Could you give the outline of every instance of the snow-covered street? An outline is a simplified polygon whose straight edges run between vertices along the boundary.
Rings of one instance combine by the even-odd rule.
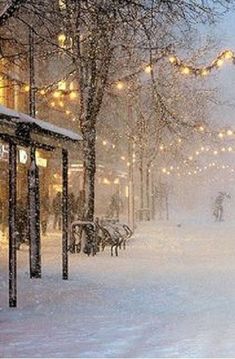
[[[59,235],[43,239],[43,279],[29,280],[27,261],[28,257],[27,246],[19,252],[18,309],[8,309],[7,288],[7,263],[1,255],[0,328],[0,357],[7,357],[230,357],[235,355],[235,291],[234,287],[235,277],[235,222],[212,223],[183,223],[179,226],[175,223],[158,222],[142,225],[133,239],[130,240],[127,250],[120,252],[120,256],[111,258],[108,249],[94,258],[78,255],[70,255],[70,270],[69,281],[61,281],[60,240]]]

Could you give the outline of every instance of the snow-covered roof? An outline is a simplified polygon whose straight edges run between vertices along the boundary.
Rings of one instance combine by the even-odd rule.
[[[82,136],[80,134],[70,130],[54,125],[48,122],[33,118],[28,115],[16,111],[8,108],[4,106],[0,105],[0,118],[5,118],[3,119],[9,120],[9,118],[12,122],[19,123],[23,123],[36,126],[37,127],[44,132],[48,132],[52,134],[53,135],[57,136],[74,141],[80,141],[82,140]]]

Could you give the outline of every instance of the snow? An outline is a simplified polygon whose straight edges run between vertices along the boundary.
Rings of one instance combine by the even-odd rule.
[[[235,263],[234,259],[235,245],[234,237],[235,221],[218,223],[202,220],[179,221],[146,223],[139,227],[134,238],[130,240],[126,251],[120,250],[120,257],[110,257],[109,249],[93,258],[77,254],[69,256],[70,269],[68,282],[61,279],[61,237],[58,232],[44,237],[42,243],[42,256],[43,262],[42,279],[30,280],[28,270],[28,248],[24,247],[18,253],[19,280],[18,285],[18,309],[9,309],[7,301],[7,260],[4,256],[7,249],[7,239],[1,240],[0,273],[1,280],[0,299],[1,306],[0,317],[0,357],[200,357],[234,357],[235,349],[235,303],[234,299]]]
[[[74,141],[81,141],[82,139],[81,135],[70,130],[63,128],[59,127],[48,122],[33,118],[25,114],[8,108],[4,106],[0,105],[0,117],[4,117],[2,115],[6,116],[6,120],[10,117],[13,122],[19,123],[23,122],[24,123],[37,125],[40,129],[51,132]]]

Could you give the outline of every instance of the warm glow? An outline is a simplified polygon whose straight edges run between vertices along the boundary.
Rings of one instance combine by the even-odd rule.
[[[161,144],[159,147],[160,150],[163,150],[164,148],[163,144],[162,146]]]
[[[60,44],[60,45],[64,45],[63,44],[66,39],[65,33],[64,35],[63,33],[58,35],[58,40]]]
[[[120,183],[119,178],[117,178],[114,180],[114,184],[119,184]]]
[[[162,171],[164,173],[168,172],[167,171],[166,168],[163,168]]]
[[[46,93],[46,92],[43,88],[40,92],[41,95],[45,95]]]
[[[61,90],[66,90],[66,81],[60,81],[58,84],[58,89]]]
[[[30,86],[29,85],[25,85],[24,87],[24,91],[27,92],[29,92],[30,88]]]
[[[77,92],[76,91],[72,91],[69,96],[71,100],[78,98],[77,97]]]
[[[231,130],[227,130],[227,135],[229,136],[233,135],[233,131]]]
[[[225,52],[224,57],[224,58],[229,59],[231,59],[233,56],[234,55],[232,51],[229,50]]]
[[[169,62],[173,64],[176,63],[177,60],[175,56],[170,56],[169,58]]]
[[[204,127],[202,126],[200,126],[199,129],[199,131],[203,132],[204,131]]]
[[[202,77],[203,76],[207,76],[209,73],[210,72],[206,69],[203,69],[201,72]]]
[[[103,179],[103,184],[111,185],[110,184],[111,182],[106,178]]]
[[[217,155],[218,153],[218,151],[216,149],[213,153],[215,154],[213,155]]]
[[[64,102],[63,101],[59,101],[59,106],[63,108],[64,106]]]
[[[72,112],[68,110],[64,111],[66,112],[66,115],[70,115],[71,113]]]
[[[55,101],[51,102],[51,106],[54,107],[55,107],[55,102],[53,102]]]
[[[145,67],[145,72],[149,74],[149,72],[150,74],[152,69],[151,65],[149,65]]]
[[[125,159],[125,156],[121,156],[121,160],[125,161],[126,157]]]
[[[119,81],[120,82],[117,82],[116,86],[118,90],[122,90],[124,87],[124,86],[123,82]]]
[[[105,147],[107,145],[107,141],[103,140],[102,143]]]
[[[218,135],[218,137],[223,138],[224,137],[223,133],[220,132]]]
[[[224,61],[222,59],[218,59],[216,62],[216,64],[219,68],[220,67],[223,65]]]
[[[59,98],[60,96],[60,91],[55,91],[53,94],[54,99],[55,98]]]
[[[194,159],[192,158],[194,157],[190,156],[187,158],[191,161]]]
[[[232,147],[230,147],[232,146],[228,147],[228,151],[231,152],[232,151]]]
[[[186,75],[190,74],[190,69],[186,66],[184,67],[182,67],[181,72]]]

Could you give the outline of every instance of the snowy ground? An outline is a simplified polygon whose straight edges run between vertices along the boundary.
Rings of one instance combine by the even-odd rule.
[[[161,223],[144,224],[130,243],[126,251],[121,251],[119,258],[111,258],[108,251],[93,258],[77,255],[70,256],[70,272],[69,281],[61,281],[60,248],[60,238],[58,234],[43,239],[43,278],[39,280],[29,280],[27,263],[28,255],[26,246],[19,254],[18,309],[8,309],[7,288],[7,260],[2,258],[5,251],[3,244],[1,253],[0,322],[0,357],[230,357],[235,355],[235,223],[231,222],[202,224],[191,221],[179,227],[174,223]]]

